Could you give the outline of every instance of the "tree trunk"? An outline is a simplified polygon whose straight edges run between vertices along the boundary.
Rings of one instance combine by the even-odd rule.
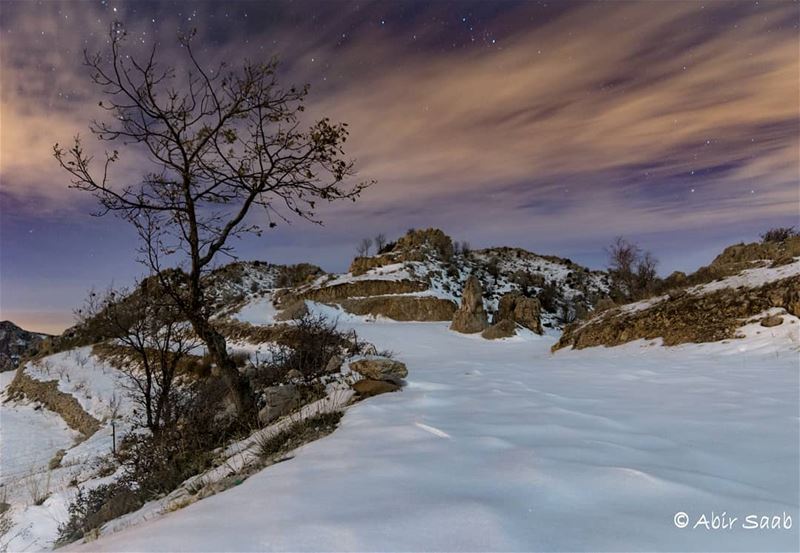
[[[223,382],[228,389],[240,417],[245,421],[250,419],[255,420],[256,414],[255,398],[249,382],[239,371],[234,362],[228,354],[226,345],[225,338],[208,323],[202,320],[190,320],[195,331],[205,344],[212,359],[219,369]]]

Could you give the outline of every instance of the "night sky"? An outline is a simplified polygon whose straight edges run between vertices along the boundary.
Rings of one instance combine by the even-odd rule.
[[[52,145],[87,131],[88,121],[101,115],[96,104],[103,97],[91,86],[82,63],[82,49],[104,50],[111,22],[123,22],[132,47],[159,44],[161,63],[182,62],[176,32],[197,27],[196,52],[209,64],[280,57],[282,83],[310,83],[309,117],[327,116],[351,125],[347,153],[356,159],[360,178],[379,181],[356,203],[335,204],[320,211],[325,227],[298,221],[236,244],[241,258],[285,262],[310,261],[328,270],[345,270],[361,237],[382,232],[393,238],[411,227],[438,227],[475,247],[507,245],[568,257],[598,269],[605,263],[603,246],[622,234],[656,253],[661,273],[698,268],[729,243],[753,240],[768,227],[798,223],[799,154],[800,6],[797,2],[387,2],[0,2],[1,107],[0,190],[1,209],[0,316],[37,331],[60,331],[71,323],[71,313],[91,286],[126,285],[145,268],[135,262],[136,235],[122,220],[91,217],[93,198],[67,187],[68,179],[52,157]],[[135,180],[142,163],[123,151],[121,179]]]

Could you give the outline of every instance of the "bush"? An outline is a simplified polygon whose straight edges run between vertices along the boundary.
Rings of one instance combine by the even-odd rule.
[[[558,312],[563,300],[560,289],[552,282],[546,282],[537,295],[543,310],[552,313]]]
[[[767,243],[781,243],[793,237],[800,235],[793,225],[792,227],[775,227],[770,229],[761,235],[762,242]]]
[[[286,335],[283,343],[273,348],[270,362],[259,366],[254,379],[258,386],[270,386],[281,382],[290,371],[295,370],[303,375],[304,380],[310,381],[324,374],[332,358],[346,353],[353,354],[361,347],[353,337],[337,330],[335,322],[328,321],[325,317],[304,314]]]
[[[68,508],[69,519],[59,527],[59,536],[56,544],[60,545],[69,543],[83,537],[109,521],[140,508],[144,503],[141,494],[132,490],[128,482],[119,481],[109,484],[104,484],[88,491],[79,489],[75,498]]]
[[[100,486],[87,492],[81,489],[69,508],[69,519],[59,530],[59,544],[65,544],[80,538],[111,520],[135,510],[147,502],[170,492],[187,479],[210,467],[214,449],[228,442],[238,431],[235,421],[220,417],[228,390],[216,378],[194,384],[177,398],[177,411],[182,414],[180,420],[155,434],[129,434],[122,443],[118,457],[122,465],[122,475],[115,482]]]

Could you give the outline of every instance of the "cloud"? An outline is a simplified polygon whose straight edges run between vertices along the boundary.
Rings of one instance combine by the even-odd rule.
[[[252,12],[239,33],[224,24],[227,7],[190,4],[180,16],[160,9],[155,17],[123,7],[119,15],[129,20],[132,38],[143,41],[160,40],[165,60],[180,54],[168,38],[194,14],[207,60],[255,58],[277,52],[285,59],[286,80],[319,84],[310,100],[312,115],[326,115],[349,122],[352,133],[347,152],[357,158],[361,177],[379,180],[357,205],[332,207],[331,216],[359,216],[367,225],[385,219],[386,212],[407,220],[433,215],[435,224],[499,224],[510,233],[556,229],[567,216],[575,220],[566,233],[584,234],[591,225],[604,232],[668,230],[679,225],[731,224],[741,217],[764,220],[796,213],[798,170],[798,90],[797,13],[791,4],[665,3],[578,4],[532,25],[527,4],[500,12],[491,22],[500,40],[494,47],[441,49],[433,28],[421,26],[419,47],[408,39],[409,29],[446,14],[446,7],[434,4],[390,32],[375,25],[381,4],[369,4],[359,11],[321,5],[326,26],[318,30],[296,9],[283,4],[259,15],[254,4],[237,7]],[[74,206],[76,195],[66,193],[64,176],[50,159],[52,142],[67,139],[96,115],[96,99],[78,63],[81,49],[102,47],[110,12],[96,5],[49,4],[44,11],[20,9],[4,19],[3,66],[1,176],[4,191],[37,212]],[[121,172],[135,176],[136,157]],[[40,32],[54,39],[42,42]]]

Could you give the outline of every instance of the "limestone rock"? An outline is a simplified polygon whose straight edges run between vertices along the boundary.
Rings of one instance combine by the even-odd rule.
[[[302,402],[302,394],[298,386],[288,385],[267,387],[263,392],[266,402],[265,407],[260,410],[258,416],[260,422],[264,425],[269,424],[278,418],[289,413],[300,406]]]
[[[505,338],[514,336],[516,332],[516,324],[512,321],[508,319],[503,319],[492,326],[486,329],[482,333],[482,337],[491,340]]]
[[[400,321],[447,321],[451,320],[456,310],[455,304],[449,300],[428,296],[398,296],[391,295],[362,298],[353,298],[342,300],[340,304],[344,310],[357,315],[368,315],[381,316]]]
[[[518,293],[513,292],[504,295],[500,299],[497,312],[494,318],[496,324],[504,320],[508,320],[529,329],[538,334],[543,334],[540,318],[541,310],[541,305],[538,299],[525,297]]]
[[[395,262],[394,256],[384,255],[383,256],[367,257],[356,257],[351,264],[348,271],[354,276],[360,276],[375,268],[384,266]]]
[[[488,324],[486,313],[483,305],[482,290],[480,282],[476,276],[472,275],[466,281],[462,295],[461,305],[454,315],[450,329],[458,332],[470,334],[480,332],[487,328]]]
[[[392,392],[399,390],[400,386],[396,383],[383,380],[362,379],[354,383],[352,387],[358,394],[359,396],[368,397],[385,393]]]
[[[343,358],[338,355],[333,355],[329,360],[325,368],[325,373],[328,374],[338,373],[341,369],[343,362]]]
[[[322,302],[337,302],[346,298],[375,296],[391,294],[404,294],[424,291],[429,287],[421,281],[405,279],[401,280],[388,280],[368,279],[329,285],[320,287],[302,288],[280,296],[280,304],[286,305],[297,300],[308,300]]]
[[[394,382],[398,382],[406,377],[408,372],[405,364],[401,362],[387,358],[381,357],[369,357],[349,362],[350,369],[369,379],[376,380],[385,380]]]
[[[567,327],[553,350],[571,346],[578,349],[603,345],[613,346],[639,339],[652,340],[661,336],[664,345],[669,346],[690,342],[699,343],[731,339],[737,336],[737,331],[746,319],[758,316],[772,308],[782,308],[792,315],[800,313],[800,275],[765,283],[761,287],[744,289],[724,288],[711,291],[705,294],[687,293],[665,301],[658,301],[638,310],[616,310],[598,315],[587,321]]]
[[[760,321],[760,326],[769,328],[781,325],[783,322],[783,318],[777,315],[765,317]]]

